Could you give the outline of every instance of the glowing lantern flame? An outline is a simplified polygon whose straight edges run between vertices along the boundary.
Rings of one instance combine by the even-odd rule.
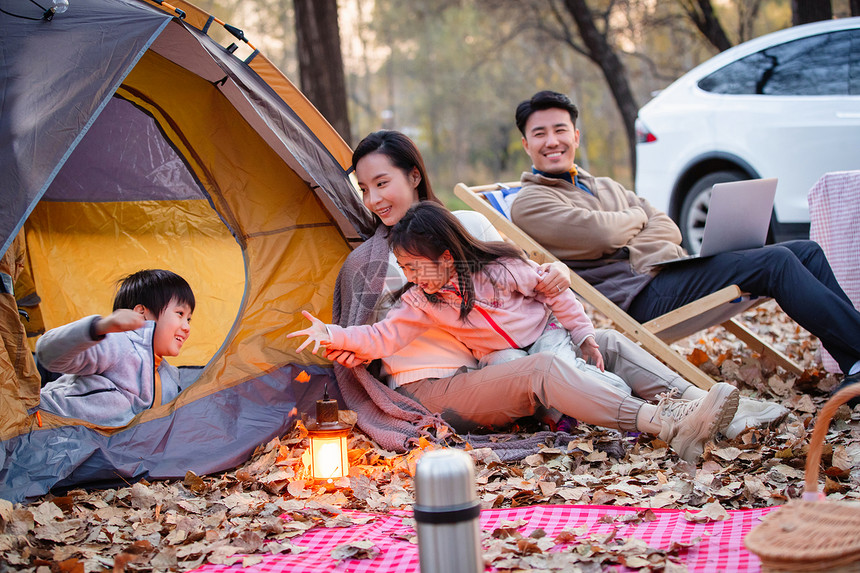
[[[347,438],[351,429],[351,425],[340,423],[338,415],[337,401],[329,399],[326,388],[323,399],[316,402],[317,417],[316,421],[308,425],[308,434],[310,441],[310,447],[303,456],[306,467],[310,467],[312,478],[331,484],[338,478],[347,476],[349,471]]]

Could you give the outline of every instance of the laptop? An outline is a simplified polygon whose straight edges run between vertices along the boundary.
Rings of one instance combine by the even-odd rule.
[[[714,184],[712,190],[699,254],[661,262],[657,265],[667,265],[715,255],[720,253],[761,247],[765,244],[771,218],[777,183],[777,178],[768,178]]]

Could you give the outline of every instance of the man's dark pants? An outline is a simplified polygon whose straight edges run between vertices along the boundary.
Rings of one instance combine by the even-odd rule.
[[[732,284],[753,295],[772,297],[791,318],[818,338],[845,374],[860,357],[860,315],[837,282],[823,252],[818,244],[812,241],[792,241],[748,250],[727,253],[665,267],[634,299],[627,312],[640,322],[645,322]]]

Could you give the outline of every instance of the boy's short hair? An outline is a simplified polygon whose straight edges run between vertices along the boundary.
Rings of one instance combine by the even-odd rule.
[[[187,304],[193,313],[195,306],[195,299],[192,289],[185,279],[171,271],[158,269],[149,269],[138,271],[120,279],[118,290],[114,299],[113,310],[124,309],[132,309],[140,303],[158,318],[171,301],[175,299],[180,304]]]
[[[549,109],[561,109],[569,112],[573,126],[576,126],[576,122],[578,117],[578,109],[567,95],[557,92],[545,90],[534,94],[531,98],[520,103],[517,107],[515,114],[515,118],[516,124],[520,132],[525,136],[525,127],[528,119],[534,112]]]

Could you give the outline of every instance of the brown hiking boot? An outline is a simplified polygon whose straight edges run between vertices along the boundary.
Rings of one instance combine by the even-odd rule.
[[[726,383],[715,383],[705,397],[694,400],[683,400],[666,395],[662,396],[657,406],[659,419],[662,427],[658,437],[667,442],[683,460],[693,463],[697,462],[703,453],[705,443],[713,439],[716,433],[724,431],[733,418],[738,407],[739,393],[736,387]]]

